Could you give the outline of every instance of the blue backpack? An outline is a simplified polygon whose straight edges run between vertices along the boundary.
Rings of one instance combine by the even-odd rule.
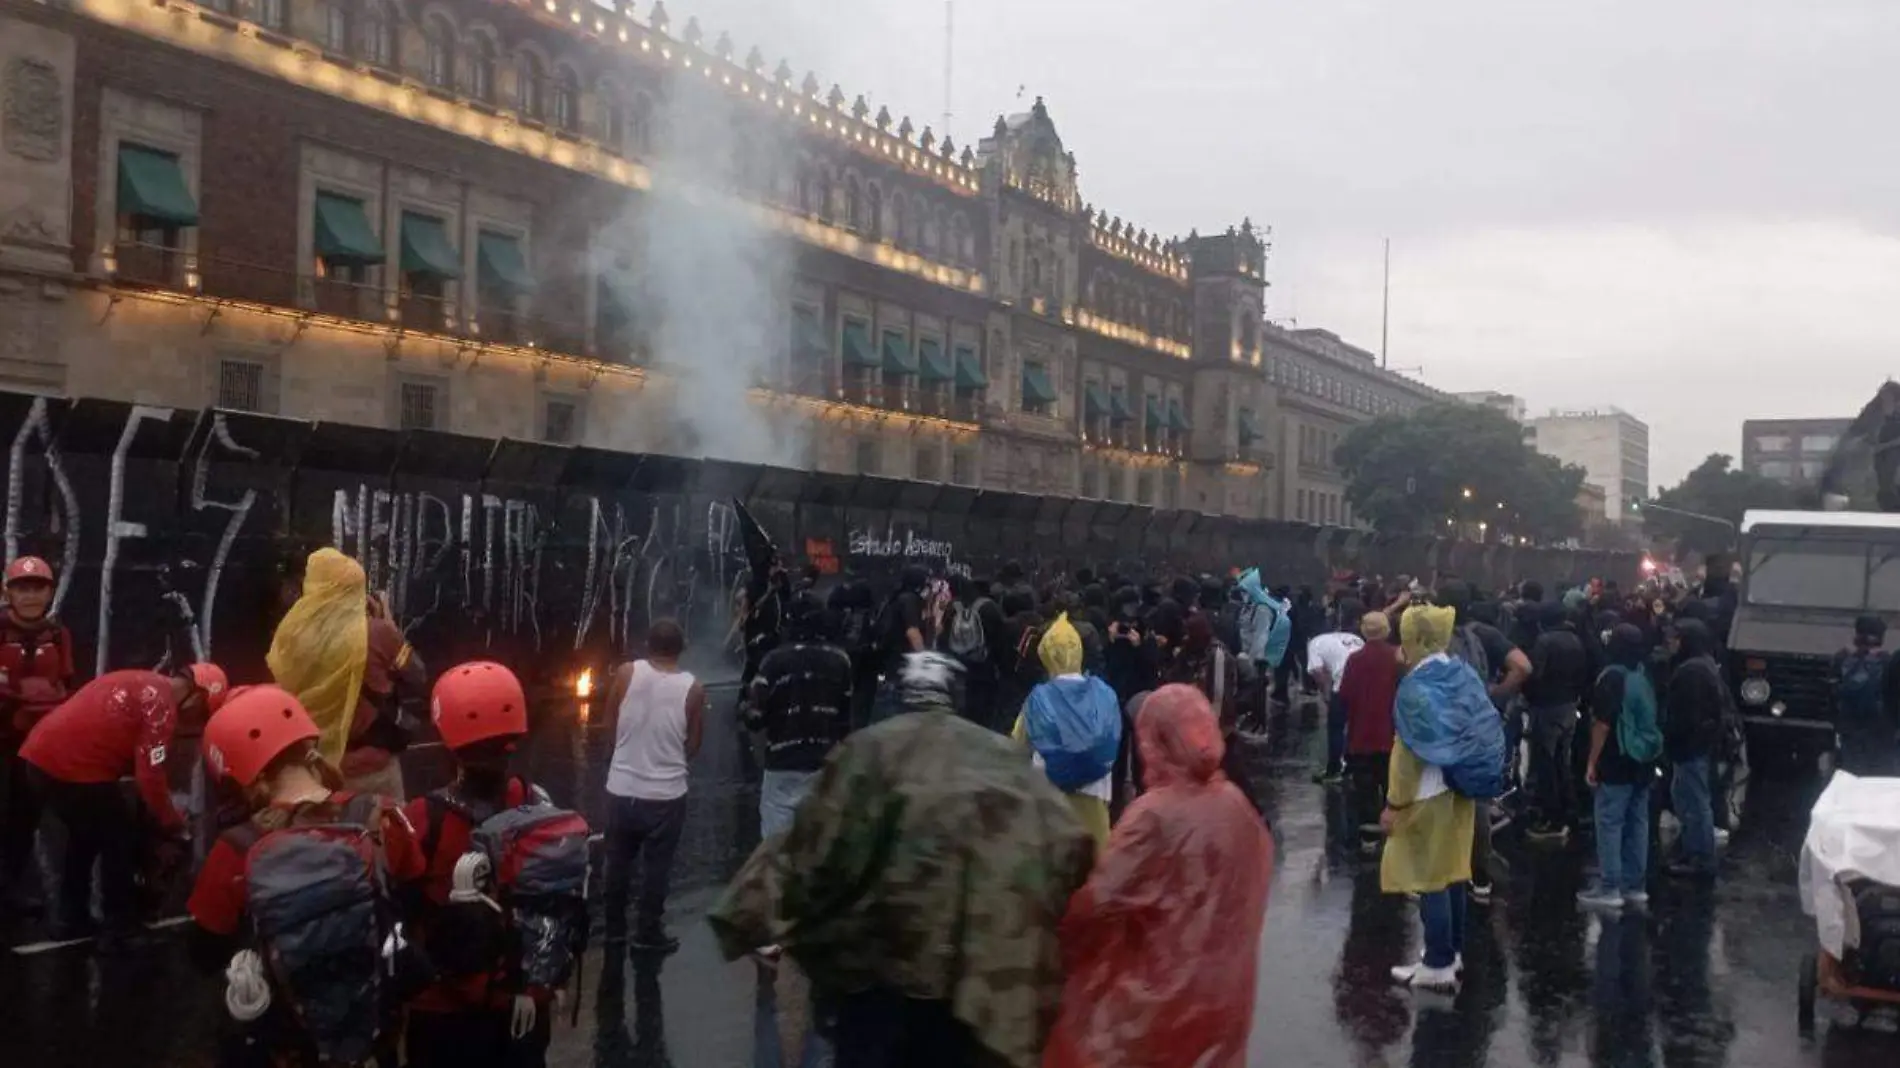
[[[1401,681],[1395,705],[1395,726],[1400,739],[1419,759],[1442,770],[1449,789],[1473,800],[1492,800],[1502,795],[1505,787],[1506,751],[1503,723],[1476,671],[1462,661],[1446,657],[1419,665]]]

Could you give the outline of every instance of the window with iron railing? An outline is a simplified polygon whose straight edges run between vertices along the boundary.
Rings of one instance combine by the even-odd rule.
[[[237,411],[256,412],[264,410],[264,368],[262,364],[250,361],[225,359],[220,361],[217,401],[216,407]]]
[[[543,413],[542,441],[554,444],[572,444],[576,443],[578,410],[577,405],[571,401],[550,400],[545,403]]]
[[[433,384],[417,382],[402,382],[400,388],[399,428],[403,430],[439,430],[439,387]]]

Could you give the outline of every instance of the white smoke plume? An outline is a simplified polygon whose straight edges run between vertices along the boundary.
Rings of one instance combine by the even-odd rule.
[[[615,227],[627,233],[644,306],[643,328],[652,366],[677,384],[668,439],[674,451],[734,461],[802,465],[806,458],[805,436],[747,397],[755,386],[781,384],[788,342],[795,247],[756,204],[795,155],[778,118],[741,99],[717,80],[675,69],[654,114],[651,192],[635,198],[628,216]]]

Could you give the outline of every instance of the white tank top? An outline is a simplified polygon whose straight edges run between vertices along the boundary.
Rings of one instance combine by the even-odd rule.
[[[635,661],[632,676],[617,713],[615,747],[606,782],[607,791],[616,796],[647,800],[672,800],[685,796],[688,784],[688,764],[685,751],[687,699],[696,678],[689,672],[661,673],[645,660]]]

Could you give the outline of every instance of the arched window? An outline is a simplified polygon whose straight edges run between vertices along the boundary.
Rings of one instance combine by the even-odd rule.
[[[635,94],[630,110],[628,126],[628,150],[633,154],[643,156],[649,153],[652,147],[653,101],[646,93]]]
[[[968,231],[968,223],[962,213],[958,212],[951,216],[945,241],[945,251],[949,259],[960,264],[967,264],[973,259],[965,254],[965,241]]]
[[[925,220],[930,210],[928,203],[920,199],[914,206],[914,210],[910,214],[907,235],[907,242],[910,248],[918,249],[923,246],[924,238]]]
[[[883,197],[880,185],[874,181],[867,184],[865,233],[874,240],[881,238],[883,231]]]
[[[453,89],[455,81],[455,41],[453,28],[445,17],[439,14],[432,14],[425,19],[423,29],[426,45],[426,79],[431,87],[443,90]]]
[[[908,237],[909,207],[908,202],[901,192],[893,192],[891,196],[891,205],[892,221],[890,232],[892,243],[902,247],[906,245]]]
[[[572,70],[565,66],[559,66],[553,82],[553,120],[556,126],[568,132],[578,132],[580,118],[578,78]]]
[[[330,0],[324,7],[324,47],[331,52],[347,55],[353,54],[352,19],[347,0]]]
[[[831,214],[831,201],[833,189],[833,182],[829,168],[822,163],[814,164],[814,174],[810,189],[811,199],[807,206],[808,213],[820,218],[829,218]]]
[[[1029,294],[1034,295],[1040,295],[1042,287],[1042,272],[1040,259],[1033,254],[1029,257],[1027,274]]]
[[[526,117],[540,119],[544,114],[543,94],[545,75],[540,59],[533,52],[523,52],[517,60],[517,110]]]
[[[287,0],[260,0],[256,7],[259,24],[268,29],[282,31],[287,26]]]
[[[469,91],[476,100],[491,104],[496,103],[496,47],[487,35],[477,34],[471,38],[469,78]]]
[[[625,112],[622,106],[603,88],[601,96],[602,121],[601,128],[603,141],[608,150],[617,155],[626,155],[626,129]]]
[[[924,219],[922,239],[920,243],[925,253],[934,256],[939,252],[942,226],[940,215],[933,213]]]
[[[866,229],[863,213],[864,206],[860,183],[855,174],[848,174],[845,179],[844,192],[845,199],[843,217],[848,226],[861,232]]]
[[[385,4],[373,0],[365,8],[362,57],[366,63],[387,67],[394,66],[396,61],[395,22],[393,14]]]

